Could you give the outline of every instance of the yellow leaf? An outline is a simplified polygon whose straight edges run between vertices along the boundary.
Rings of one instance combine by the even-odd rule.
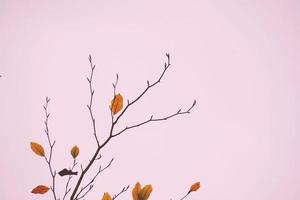
[[[195,182],[197,183],[192,184],[190,188],[189,193],[192,192],[197,191],[200,187],[200,182]]]
[[[77,157],[80,151],[79,147],[76,145],[71,149],[71,154],[74,159]]]
[[[149,185],[145,185],[139,193],[138,195],[138,199],[141,200],[147,200],[149,197],[152,191],[152,187],[149,183]]]
[[[123,105],[123,98],[121,94],[118,94],[112,99],[111,104],[111,110],[113,114],[117,114],[121,109],[122,111]]]
[[[38,155],[44,157],[45,155],[44,149],[43,148],[40,144],[33,142],[30,143],[32,151]]]
[[[36,187],[32,190],[32,193],[37,194],[45,194],[47,191],[48,193],[49,187],[42,185],[40,185]]]
[[[141,185],[138,181],[132,191],[133,200],[138,200],[138,195],[141,190]]]
[[[112,199],[109,193],[107,192],[105,193],[104,194],[102,198],[102,200],[112,200]]]

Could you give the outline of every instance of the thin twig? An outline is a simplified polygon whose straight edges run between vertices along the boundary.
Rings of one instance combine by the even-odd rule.
[[[189,114],[192,109],[196,104],[196,100],[195,99],[191,107],[186,111],[181,111],[181,109],[177,111],[177,112],[166,117],[160,118],[153,118],[153,115],[147,120],[135,125],[128,126],[127,125],[124,129],[113,135],[111,136],[114,137],[115,137],[121,134],[127,130],[138,127],[147,123],[151,122],[167,120],[178,115],[187,114]]]
[[[102,169],[100,165],[98,172],[94,175],[94,176],[89,183],[88,183],[83,187],[82,187],[78,193],[75,198],[76,199],[78,200],[82,198],[92,189],[91,186],[92,184],[95,180],[99,174],[109,167],[110,167],[114,159],[115,158],[112,158],[108,165]],[[86,191],[82,196],[78,196],[87,188],[89,188],[87,193]]]
[[[52,144],[49,134],[48,120],[50,116],[50,113],[48,113],[48,105],[50,101],[50,100],[47,96],[46,98],[46,104],[42,107],[44,107],[45,115],[45,120],[44,122],[45,126],[45,130],[44,130],[47,136],[47,138],[50,148],[49,158],[48,159],[45,155],[45,159],[48,165],[52,179],[52,186],[50,188],[53,194],[54,200],[57,200],[57,198],[55,190],[55,181],[56,171],[53,171],[53,168],[51,162],[52,160],[53,148],[55,144],[55,139]]]
[[[89,60],[91,69],[91,73],[90,78],[87,78],[87,79],[89,83],[90,92],[91,96],[90,101],[90,105],[88,105],[88,107],[92,120],[93,124],[94,136],[96,140],[97,144],[97,148],[92,158],[87,165],[84,170],[82,164],[81,167],[81,173],[77,182],[71,195],[70,200],[74,200],[75,198],[75,196],[85,175],[92,165],[97,158],[101,148],[103,148],[99,145],[99,141],[96,132],[95,120],[93,116],[92,108],[92,104],[93,100],[94,91],[92,88],[92,80],[95,67],[92,62],[92,58],[90,54],[89,56]]]
[[[180,200],[182,200],[186,198],[191,192],[188,192],[187,194],[183,196]]]
[[[99,156],[94,160],[99,160],[103,157],[102,156],[100,153]]]
[[[91,70],[90,77],[87,77],[87,80],[89,84],[90,96],[89,106],[88,104],[87,106],[89,110],[90,116],[92,120],[93,128],[93,133],[97,143],[98,148],[100,146],[99,143],[99,142],[96,131],[96,127],[95,120],[92,110],[93,99],[94,93],[94,89],[92,87],[93,73],[94,75],[95,66],[92,62],[91,54],[90,56],[89,54],[89,59]]]
[[[116,82],[111,84],[113,85],[113,98],[111,106],[109,106],[111,115],[111,122],[113,125],[114,121],[114,115],[112,109],[112,105],[114,105],[116,97],[116,90],[119,78],[118,74],[116,74]]]
[[[120,195],[125,192],[129,189],[129,185],[125,187],[119,192],[119,193],[113,196],[112,200],[114,200]]]
[[[68,178],[65,188],[65,192],[63,198],[63,200],[65,200],[65,199],[67,195],[71,190],[71,188],[69,188],[69,184],[71,179],[72,179],[73,176],[71,175],[69,175]],[[71,169],[71,171],[73,171],[75,166],[77,165],[76,159],[73,160],[73,165]]]
[[[128,104],[126,106],[120,114],[116,119],[114,122],[114,124],[117,124],[118,120],[120,119],[130,106],[134,104],[136,102],[144,95],[145,95],[148,90],[156,85],[160,82],[168,68],[171,66],[170,59],[170,54],[168,53],[166,54],[167,58],[167,62],[164,63],[164,69],[157,81],[151,84],[150,84],[148,80],[147,81],[147,86],[140,95],[131,102],[128,99]]]

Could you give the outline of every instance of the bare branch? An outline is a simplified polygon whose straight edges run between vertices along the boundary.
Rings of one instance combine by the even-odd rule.
[[[48,105],[50,101],[50,100],[47,96],[46,98],[46,104],[43,106],[45,114],[45,120],[44,122],[45,126],[45,130],[44,130],[47,136],[48,143],[50,147],[49,157],[48,159],[45,155],[45,159],[48,165],[52,179],[52,184],[50,188],[52,192],[54,199],[55,200],[57,200],[57,196],[55,190],[55,181],[56,173],[53,169],[51,161],[52,161],[53,148],[55,144],[55,141],[51,142],[51,140],[49,134],[48,119],[49,121],[50,114],[47,109],[48,109]]]
[[[92,184],[95,180],[99,174],[109,167],[110,167],[114,159],[115,158],[112,158],[108,165],[102,169],[100,165],[98,172],[94,175],[94,176],[89,183],[88,183],[83,187],[82,187],[76,196],[75,199],[78,200],[82,198],[92,189],[91,186]],[[82,196],[78,196],[86,189],[88,188],[88,189]]]
[[[96,131],[96,124],[92,109],[93,99],[94,93],[94,89],[92,87],[93,74],[94,74],[95,65],[93,65],[91,55],[89,55],[89,59],[91,70],[90,77],[87,77],[87,80],[89,84],[90,96],[90,100],[88,105],[87,106],[89,111],[93,126],[93,133],[97,143],[98,148],[100,146]]]
[[[119,77],[117,73],[116,75],[116,82],[112,84],[114,89],[114,97],[116,94],[116,88],[118,83]]]
[[[85,197],[87,193],[88,194],[94,186],[95,185],[90,185],[88,189],[82,196],[77,198],[76,196],[76,200],[78,200],[84,198],[84,195]]]
[[[128,104],[127,105],[116,119],[114,122],[114,124],[117,124],[118,120],[122,117],[129,107],[139,100],[141,97],[145,95],[148,90],[156,85],[160,82],[168,68],[171,66],[170,61],[170,54],[168,53],[166,54],[167,58],[167,62],[164,63],[164,69],[157,81],[151,84],[150,84],[148,80],[147,82],[147,86],[139,96],[137,97],[131,102],[128,100]]]
[[[147,120],[135,125],[127,126],[123,129],[117,133],[112,135],[112,137],[115,137],[121,134],[127,130],[141,126],[150,122],[160,121],[167,120],[178,115],[187,114],[191,113],[190,112],[196,104],[196,100],[195,99],[191,107],[186,111],[181,111],[181,110],[180,108],[177,112],[166,117],[160,118],[153,118],[153,115]]]
[[[129,185],[125,187],[119,192],[119,193],[113,196],[112,200],[114,200],[120,195],[125,192],[129,189]]]
[[[89,60],[91,68],[91,74],[89,78],[87,78],[88,82],[89,82],[90,94],[91,94],[90,103],[88,106],[89,111],[92,119],[94,132],[94,136],[97,142],[97,148],[93,156],[86,167],[83,170],[83,166],[81,164],[81,173],[77,182],[71,195],[70,200],[74,200],[75,197],[78,190],[85,175],[93,164],[94,162],[97,158],[101,148],[103,147],[103,144],[100,146],[98,138],[96,132],[95,120],[93,116],[92,108],[92,104],[93,100],[94,91],[92,88],[92,80],[95,67],[92,62],[92,58],[90,54],[89,56]]]

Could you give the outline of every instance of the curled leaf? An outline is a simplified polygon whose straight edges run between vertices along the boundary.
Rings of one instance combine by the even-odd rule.
[[[111,110],[113,114],[117,114],[121,109],[122,111],[123,105],[123,98],[121,94],[117,94],[111,101]]]
[[[37,194],[45,194],[47,191],[48,193],[49,187],[43,185],[39,185],[33,189],[32,192],[32,193]]]
[[[138,195],[139,200],[147,200],[149,197],[152,191],[152,187],[149,183],[149,185],[145,185],[141,190]]]
[[[102,198],[102,200],[112,200],[112,199],[109,193],[107,192],[105,193],[104,194]]]
[[[71,149],[71,154],[74,159],[77,157],[80,151],[79,147],[76,145]]]
[[[30,143],[32,151],[36,154],[43,157],[45,156],[44,148],[39,144],[35,142],[32,142]]]
[[[133,200],[138,200],[138,195],[141,190],[141,185],[138,181],[132,191]]]
[[[59,172],[57,173],[61,176],[70,175],[77,175],[78,173],[79,172],[74,172],[71,170],[69,170],[65,168]]]
[[[195,182],[197,183],[192,184],[190,188],[189,193],[192,192],[197,191],[200,187],[200,182]]]

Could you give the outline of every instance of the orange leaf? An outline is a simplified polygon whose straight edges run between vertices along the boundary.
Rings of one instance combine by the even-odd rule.
[[[141,185],[138,181],[132,191],[133,200],[138,200],[138,195],[141,190]]]
[[[117,114],[121,109],[122,111],[123,105],[123,98],[121,94],[117,94],[112,100],[111,103],[111,109],[113,114]]]
[[[145,185],[141,190],[138,195],[139,200],[147,200],[149,197],[152,191],[152,187],[149,183],[149,185]]]
[[[32,193],[37,194],[45,194],[47,191],[48,193],[49,187],[43,185],[39,185],[33,189],[32,192]]]
[[[102,200],[112,200],[112,199],[109,193],[107,192],[105,193],[104,194],[102,198]]]
[[[71,154],[74,159],[77,157],[80,151],[79,147],[76,145],[71,149]]]
[[[36,154],[43,157],[45,156],[45,153],[43,148],[40,144],[33,142],[30,143],[32,151]]]
[[[200,187],[200,182],[197,182],[193,184],[190,188],[189,193],[192,192],[197,191]]]

